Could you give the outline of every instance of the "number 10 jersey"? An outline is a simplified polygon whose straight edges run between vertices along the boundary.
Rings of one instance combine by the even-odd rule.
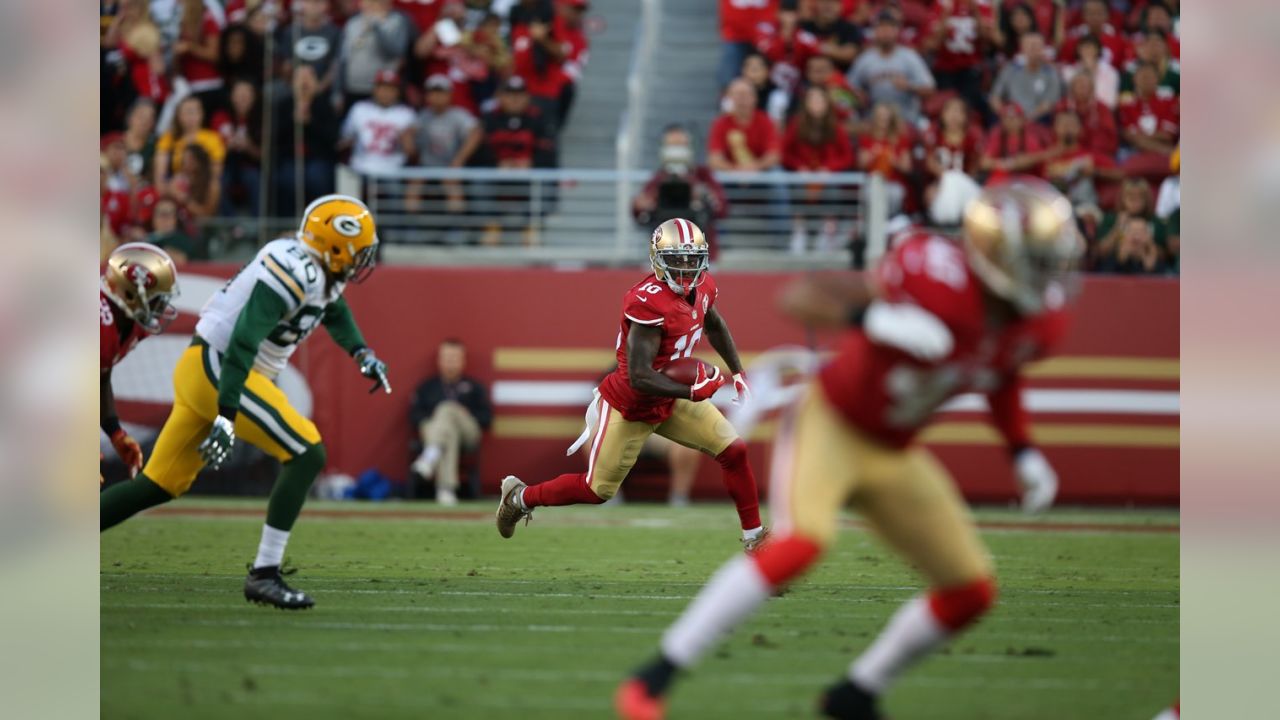
[[[702,283],[687,297],[681,297],[652,274],[625,292],[616,347],[617,369],[603,380],[599,387],[600,395],[627,420],[658,424],[670,418],[675,399],[638,393],[630,384],[627,357],[627,337],[632,324],[660,327],[663,338],[653,364],[655,370],[660,370],[675,359],[690,356],[702,339],[706,314],[714,307],[718,292],[716,284],[709,273],[704,273]]]
[[[285,367],[299,344],[319,325],[327,307],[341,297],[345,283],[335,282],[326,289],[326,276],[316,259],[301,242],[292,238],[281,238],[266,244],[252,261],[244,266],[221,290],[214,294],[201,310],[196,332],[217,352],[226,353],[237,321],[246,306],[255,287],[261,282],[284,301],[287,312],[259,347],[252,368],[274,380]]]

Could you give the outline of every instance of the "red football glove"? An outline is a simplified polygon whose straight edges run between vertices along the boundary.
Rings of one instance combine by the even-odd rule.
[[[690,399],[695,402],[702,401],[708,399],[721,387],[726,384],[727,379],[717,366],[711,365],[711,374],[707,374],[707,365],[701,364],[698,369],[695,381],[691,386]]]
[[[118,455],[124,462],[129,469],[129,473],[131,478],[136,476],[138,471],[142,468],[144,461],[143,453],[138,443],[122,429],[118,429],[110,436],[110,440]]]

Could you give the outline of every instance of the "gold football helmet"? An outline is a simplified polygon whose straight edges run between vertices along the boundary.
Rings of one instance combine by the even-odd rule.
[[[369,209],[362,201],[346,195],[330,194],[316,199],[305,209],[298,232],[298,239],[317,255],[326,269],[336,278],[343,281],[362,282],[375,267],[378,241],[374,219]]]
[[[177,312],[170,302],[178,294],[177,275],[174,263],[164,250],[152,244],[139,242],[120,245],[109,256],[102,279],[102,291],[119,307],[151,334],[161,332],[176,316]]]
[[[1074,288],[1074,274],[1083,250],[1083,244],[1076,228],[1071,203],[1048,183],[1035,178],[1018,177],[1005,182],[987,187],[966,208],[964,218],[965,243],[973,270],[992,293],[1008,301],[1022,314],[1028,315],[1062,305]]]
[[[650,248],[650,262],[657,280],[665,282],[672,291],[682,296],[687,294],[700,285],[709,266],[709,245],[702,230],[693,222],[680,218],[673,218],[659,225],[652,234]]]

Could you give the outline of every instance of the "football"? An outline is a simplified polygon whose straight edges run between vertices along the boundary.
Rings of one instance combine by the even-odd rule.
[[[683,357],[670,362],[661,369],[662,373],[676,382],[687,385],[692,385],[696,380],[699,366],[705,366],[708,376],[714,372],[713,367],[694,357]]]

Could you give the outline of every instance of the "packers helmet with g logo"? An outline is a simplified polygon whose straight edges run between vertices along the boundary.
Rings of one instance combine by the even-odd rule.
[[[964,214],[964,236],[971,267],[986,287],[995,295],[1009,302],[1024,316],[1062,305],[1074,287],[1074,274],[1083,250],[1083,244],[1076,228],[1071,202],[1051,185],[1037,178],[1017,177],[1008,181],[986,187],[967,207]]]
[[[305,209],[298,232],[298,239],[314,253],[331,275],[342,281],[360,282],[367,277],[375,266],[378,241],[374,219],[368,207],[360,200],[346,195],[330,194],[316,199]]]
[[[650,259],[652,268],[657,279],[666,283],[672,291],[682,296],[687,294],[700,285],[709,266],[709,246],[703,231],[694,223],[681,217],[664,221],[652,234],[650,245]]]
[[[177,311],[171,304],[172,298],[178,294],[177,273],[174,263],[163,249],[148,243],[137,242],[120,245],[109,256],[102,279],[102,290],[113,302],[150,333],[158,333],[176,317]]]

